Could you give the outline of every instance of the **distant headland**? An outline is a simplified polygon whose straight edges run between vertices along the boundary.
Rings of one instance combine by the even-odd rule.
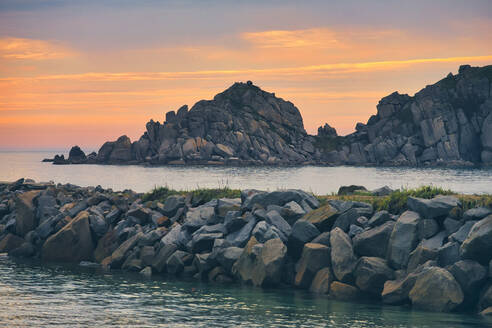
[[[302,117],[297,107],[293,104],[259,88],[250,81],[243,83],[236,83],[210,100],[200,100],[190,110],[186,104],[176,111],[167,112],[164,123],[149,121],[146,125],[146,132],[134,143],[125,134],[116,140],[104,143],[97,153],[85,154],[77,145],[71,148],[68,159],[60,154],[49,160],[56,164],[129,164],[174,165],[202,164],[213,165],[362,165],[423,166],[454,165],[459,166],[492,165],[492,65],[481,67],[462,65],[457,75],[451,74],[434,84],[427,86],[412,96],[395,92],[381,99],[377,106],[377,113],[369,118],[366,124],[357,123],[354,133],[339,137],[335,129],[326,124],[318,129],[317,135],[310,135],[305,131]]]

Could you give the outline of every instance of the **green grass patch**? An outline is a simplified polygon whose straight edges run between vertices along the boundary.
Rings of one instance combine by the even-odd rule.
[[[176,190],[165,187],[155,187],[153,190],[142,195],[142,202],[154,201],[158,201],[164,203],[169,196],[177,195],[181,195],[186,196],[191,195],[191,198],[195,204],[201,204],[205,203],[214,199],[225,198],[240,198],[240,190],[232,189],[228,187],[214,188],[199,188],[194,190],[186,191],[188,190],[180,191]]]
[[[318,197],[323,204],[326,204],[329,199],[336,199],[348,201],[356,201],[365,202],[373,205],[375,211],[386,210],[391,213],[395,214],[399,214],[408,209],[406,204],[409,196],[430,199],[438,195],[452,195],[457,197],[462,203],[461,209],[463,212],[469,209],[477,207],[492,207],[492,195],[468,195],[458,194],[448,189],[432,186],[422,186],[422,187],[411,189],[402,188],[401,190],[397,190],[387,196],[376,196],[363,192],[357,192],[352,195],[339,196],[334,194],[326,196],[320,196]]]

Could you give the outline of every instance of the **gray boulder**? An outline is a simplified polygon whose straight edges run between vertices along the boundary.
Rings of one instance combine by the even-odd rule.
[[[449,271],[460,285],[462,290],[464,293],[465,301],[463,305],[467,305],[468,309],[474,306],[484,285],[487,278],[487,269],[476,261],[470,260],[460,260],[449,267]]]
[[[227,235],[226,240],[232,245],[238,247],[244,247],[248,241],[251,236],[253,230],[256,225],[256,218],[251,215],[251,218],[249,219],[247,224],[245,225],[239,230],[235,232],[231,233]]]
[[[465,259],[471,259],[485,265],[489,263],[492,258],[492,215],[490,215],[474,224],[469,233],[467,237],[463,242],[461,246],[460,252],[461,256]]]
[[[474,220],[480,220],[491,214],[492,214],[492,210],[488,208],[484,207],[476,207],[478,208],[473,208],[468,210],[463,213],[463,218],[465,221]]]
[[[311,241],[311,243],[316,243],[321,244],[326,246],[330,246],[330,232],[323,232]]]
[[[233,265],[239,258],[243,252],[243,248],[235,247],[228,247],[220,250],[217,255],[216,259],[226,272],[231,272],[231,269]]]
[[[332,268],[335,275],[339,281],[346,282],[350,282],[353,277],[353,272],[356,266],[357,259],[354,254],[351,240],[345,232],[339,228],[335,228],[330,232],[331,256]]]
[[[456,197],[452,196],[440,196],[442,195],[434,197],[433,199],[425,199],[413,197],[409,197],[407,201],[407,205],[410,210],[418,213],[425,218],[432,219],[442,217],[448,215],[453,208],[461,205],[460,201]]]
[[[448,242],[438,249],[438,255],[437,260],[440,266],[444,267],[450,265],[451,265],[460,260],[460,245],[456,242]]]
[[[387,211],[383,210],[384,211],[379,211],[374,214],[368,222],[368,225],[372,227],[380,226],[386,222],[391,220],[391,216]]]
[[[396,269],[406,268],[411,251],[417,246],[418,240],[418,230],[417,230],[420,217],[418,213],[410,211],[405,211],[398,219],[394,227],[389,240],[387,260],[390,266]]]
[[[302,255],[297,265],[297,272],[295,278],[295,286],[303,288],[308,288],[311,284],[314,277],[319,270],[324,267],[331,267],[331,256],[329,247],[321,244],[308,243],[303,246]]]
[[[176,214],[177,210],[185,205],[185,198],[184,196],[176,195],[172,195],[174,196],[169,196],[164,203],[164,206],[158,210],[164,215],[168,217],[172,217]]]
[[[252,232],[252,234],[256,239],[259,243],[264,243],[269,240],[272,239],[280,238],[281,234],[281,233],[276,227],[269,224],[265,221],[261,221],[256,224],[256,225]]]
[[[291,227],[277,211],[272,210],[272,211],[267,212],[266,217],[266,222],[274,226],[279,230],[281,234],[281,238],[283,242],[287,242],[288,239],[292,231]]]
[[[464,241],[467,237],[470,231],[473,226],[477,221],[466,221],[459,229],[448,237],[449,240],[459,242],[460,244],[464,242]]]
[[[393,270],[389,268],[385,260],[377,257],[361,257],[358,261],[354,274],[357,287],[362,291],[369,293],[377,297],[381,295],[385,282],[389,280],[393,280],[395,276]]]
[[[442,312],[448,312],[454,309],[462,303],[464,299],[464,296],[460,286],[451,273],[442,268],[436,267],[431,267],[419,276],[409,294],[410,299],[414,308]]]
[[[304,220],[296,221],[292,228],[292,232],[288,240],[288,246],[289,254],[298,259],[303,251],[304,244],[308,243],[320,234],[319,230],[312,224]]]

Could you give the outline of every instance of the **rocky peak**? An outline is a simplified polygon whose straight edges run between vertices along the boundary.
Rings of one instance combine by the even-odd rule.
[[[426,86],[412,97],[395,92],[381,99],[377,106],[377,115],[371,116],[366,125],[358,124],[356,132],[346,137],[337,150],[325,155],[325,160],[329,162],[353,164],[422,165],[451,164],[457,165],[492,164],[492,100],[491,96],[492,66],[478,67],[463,64],[456,75],[451,74],[434,84]]]

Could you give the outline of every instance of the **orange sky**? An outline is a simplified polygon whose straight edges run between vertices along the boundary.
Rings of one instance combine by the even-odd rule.
[[[365,122],[376,110],[376,104],[380,98],[396,90],[411,94],[457,70],[459,65],[467,63],[477,66],[492,64],[492,46],[490,8],[477,0],[477,10],[441,12],[442,20],[417,22],[396,21],[382,24],[374,17],[362,23],[336,18],[322,20],[319,12],[332,13],[333,9],[319,4],[311,8],[281,7],[277,2],[261,10],[248,12],[249,21],[241,18],[231,23],[231,18],[215,18],[210,25],[169,23],[161,13],[181,17],[213,18],[216,13],[199,16],[202,7],[192,5],[176,8],[166,2],[157,8],[152,5],[135,8],[130,5],[119,7],[115,10],[92,3],[79,13],[67,4],[59,7],[58,2],[45,8],[8,6],[0,7],[0,148],[66,148],[76,144],[88,149],[96,149],[106,140],[112,140],[125,133],[134,140],[141,135],[149,118],[162,121],[166,112],[186,104],[190,106],[200,99],[209,99],[236,81],[252,80],[256,85],[294,103],[301,111],[306,129],[310,134],[327,121],[341,134],[351,133],[357,122]],[[219,10],[232,15],[234,7],[222,6]],[[268,13],[276,17],[275,24],[263,17]],[[465,20],[449,20],[454,14],[463,16]],[[295,19],[297,24],[285,24]],[[156,22],[147,26],[153,18]]]

